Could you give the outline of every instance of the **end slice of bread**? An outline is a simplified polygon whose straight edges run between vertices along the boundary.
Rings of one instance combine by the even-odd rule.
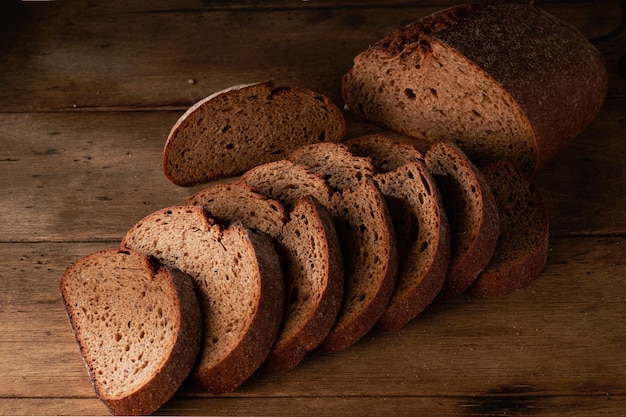
[[[451,258],[446,280],[440,293],[444,296],[455,296],[466,290],[474,281],[490,260],[496,247],[499,230],[499,222],[498,209],[490,188],[479,169],[471,162],[462,150],[450,142],[441,141],[432,145],[425,155],[425,161],[428,169],[434,177],[442,196],[443,202],[451,227]]]
[[[209,219],[202,208],[197,206],[176,206],[157,211],[147,216],[128,231],[122,242],[122,247],[134,249],[151,255],[161,260],[166,265],[179,269],[192,277],[197,287],[203,316],[203,341],[199,359],[191,375],[200,386],[212,393],[224,393],[232,391],[243,383],[261,366],[275,342],[282,319],[284,300],[283,279],[278,257],[272,242],[266,235],[245,228],[238,222],[225,229]]]
[[[200,347],[201,317],[193,283],[189,277],[179,271],[165,268],[156,260],[131,250],[106,249],[86,256],[68,268],[61,279],[60,288],[65,308],[97,395],[114,415],[144,415],[153,413],[176,392],[193,367]]]
[[[422,154],[411,145],[395,141],[383,135],[379,134],[351,139],[344,142],[352,152],[360,156],[370,157],[378,172],[374,177],[384,196],[391,215],[398,242],[399,260],[399,268],[395,291],[388,306],[378,322],[378,327],[384,330],[398,330],[418,315],[435,299],[443,286],[450,258],[450,235],[448,222],[437,185],[424,164]]]
[[[345,123],[342,112],[328,97],[303,88],[293,87],[275,87],[271,81],[253,84],[236,86],[214,94],[196,103],[183,114],[172,128],[164,148],[163,165],[165,176],[177,185],[188,186],[223,177],[237,175],[257,165],[281,159],[292,150],[302,145],[318,142],[336,142],[342,140],[345,133]]]
[[[317,204],[312,197],[300,197],[293,203],[291,212],[286,213],[281,203],[256,193],[248,184],[241,182],[213,185],[197,193],[188,200],[188,204],[202,205],[211,217],[230,223],[240,221],[247,227],[266,233],[273,238],[281,261],[285,281],[286,301],[284,320],[276,342],[262,368],[274,372],[284,372],[294,368],[304,357],[306,353],[319,345],[331,329],[341,305],[343,289],[343,264],[339,244],[332,220],[325,209]]]
[[[500,213],[500,229],[498,242],[491,261],[481,273],[470,289],[471,294],[480,297],[495,297],[507,294],[527,285],[539,275],[546,264],[549,239],[549,219],[540,194],[528,177],[508,161],[501,161],[483,168],[484,175],[491,188]]]

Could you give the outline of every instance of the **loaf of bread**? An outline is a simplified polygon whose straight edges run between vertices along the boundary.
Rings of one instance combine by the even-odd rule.
[[[449,141],[440,141],[433,144],[425,153],[425,161],[428,169],[435,179],[441,192],[443,203],[451,228],[451,257],[445,281],[440,295],[450,297],[462,293],[474,282],[478,275],[490,261],[497,243],[499,230],[499,222],[498,209],[490,188],[479,169],[467,157],[462,150]]]
[[[472,294],[479,297],[495,297],[504,295],[527,285],[541,273],[547,261],[549,234],[549,219],[540,194],[529,179],[509,161],[500,161],[483,168],[484,175],[491,188],[498,207],[500,219],[499,239],[492,258],[489,263],[469,289]]]
[[[275,87],[271,81],[253,84],[236,86],[214,94],[196,103],[183,114],[172,128],[164,148],[163,165],[165,176],[177,185],[188,186],[242,173],[256,165],[284,158],[290,151],[302,145],[318,142],[336,142],[342,140],[345,132],[345,123],[342,112],[325,96],[303,88],[293,87]]]
[[[346,268],[345,280],[344,301],[335,325],[321,346],[333,351],[347,349],[373,328],[385,310],[394,291],[398,268],[397,243],[390,215],[384,198],[373,177],[375,169],[368,159],[355,156],[343,145],[334,143],[319,143],[298,148],[286,158],[293,163],[304,165],[312,172],[322,179],[335,191],[331,198],[329,209],[334,217]]]
[[[578,30],[531,4],[503,2],[460,5],[430,15],[389,35],[355,57],[353,66],[343,78],[343,97],[347,106],[363,118],[409,136],[434,141],[443,139],[452,140],[462,148],[475,163],[480,165],[508,158],[527,173],[536,172],[566,144],[589,124],[602,106],[607,87],[607,71],[601,54]]]
[[[97,395],[114,415],[143,415],[152,414],[173,395],[193,368],[200,347],[201,329],[200,310],[191,278],[179,271],[165,268],[157,261],[137,252],[108,249],[84,256],[66,270],[60,282],[60,290],[68,317]]]
[[[378,173],[374,177],[385,198],[392,220],[398,242],[399,266],[395,291],[385,311],[378,322],[378,327],[384,330],[396,330],[401,328],[425,309],[439,293],[443,285],[450,260],[450,235],[448,222],[437,185],[424,164],[422,154],[411,145],[394,141],[383,135],[379,134],[350,139],[343,143],[356,155],[370,158]]]
[[[276,342],[263,365],[264,369],[274,372],[283,372],[293,369],[304,357],[307,352],[317,347],[328,334],[333,325],[342,302],[344,279],[343,260],[333,221],[327,211],[310,196],[299,198],[293,203],[291,211],[287,214],[281,203],[258,194],[244,181],[213,185],[193,195],[186,204],[201,205],[212,218],[229,223],[241,221],[244,226],[264,232],[273,238],[281,261],[285,281],[286,301],[284,319]]]
[[[129,230],[122,241],[122,247],[136,250],[154,256],[170,267],[176,268],[190,275],[194,280],[198,291],[201,310],[203,314],[203,338],[200,355],[191,376],[201,387],[212,393],[225,393],[234,390],[250,377],[264,362],[276,339],[282,318],[284,301],[283,280],[278,257],[272,242],[267,236],[245,228],[237,222],[225,229],[209,219],[202,208],[197,206],[177,206],[163,209],[148,215]]]

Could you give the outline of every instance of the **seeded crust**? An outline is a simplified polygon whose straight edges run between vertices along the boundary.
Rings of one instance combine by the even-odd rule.
[[[287,159],[294,163],[304,165],[321,178],[334,190],[329,208],[334,217],[346,267],[344,297],[344,301],[335,325],[322,345],[326,349],[332,351],[344,350],[352,345],[372,329],[387,307],[394,290],[398,268],[397,244],[392,222],[385,200],[373,177],[375,170],[369,159],[353,156],[344,145],[326,143],[305,146],[298,149],[289,155]]]
[[[114,415],[145,415],[153,413],[176,392],[193,367],[200,347],[201,327],[200,310],[191,278],[179,271],[167,269],[155,260],[135,251],[121,251],[117,249],[108,249],[85,256],[68,268],[61,279],[60,289],[68,317],[97,395]]]
[[[498,209],[489,186],[480,171],[457,146],[449,142],[441,141],[432,145],[425,155],[426,165],[438,185],[450,224],[451,258],[445,282],[440,295],[450,297],[462,293],[475,281],[478,275],[489,262],[496,247],[499,230],[499,222]]]
[[[201,387],[214,394],[230,392],[247,380],[263,363],[276,339],[283,314],[283,280],[278,257],[271,241],[264,235],[245,228],[237,223],[224,228],[210,220],[200,206],[178,206],[163,209],[150,214],[129,230],[122,242],[122,247],[134,249],[154,256],[167,265],[179,269],[192,277],[198,290],[200,305],[203,315],[203,340],[199,359],[191,376]]]
[[[213,179],[236,175],[260,164],[281,159],[292,150],[302,145],[318,142],[336,142],[342,140],[345,133],[345,123],[342,112],[325,96],[303,88],[293,87],[275,87],[271,81],[253,84],[236,86],[214,94],[198,102],[182,115],[171,130],[164,149],[163,164],[165,176],[176,185],[187,186],[203,183]]]
[[[399,258],[399,270],[395,291],[389,304],[378,322],[378,328],[385,330],[396,330],[401,328],[418,315],[434,300],[442,288],[450,259],[450,238],[449,226],[437,185],[424,164],[422,154],[412,146],[394,141],[382,135],[372,135],[347,140],[344,144],[356,155],[370,157],[378,172],[374,177],[384,196],[392,218],[398,242]]]
[[[307,352],[317,347],[328,334],[335,320],[341,304],[343,291],[343,262],[338,240],[332,219],[324,208],[311,197],[303,197],[295,200],[292,210],[287,215],[281,203],[258,194],[248,184],[241,182],[214,185],[193,195],[186,204],[203,206],[211,217],[227,222],[241,221],[245,226],[264,232],[273,238],[281,260],[285,282],[286,300],[284,320],[276,342],[262,368],[272,372],[285,372],[292,369],[303,359]]]
[[[508,161],[501,161],[483,168],[483,173],[493,192],[494,197],[499,209],[501,224],[499,238],[494,254],[489,264],[481,273],[470,289],[471,294],[478,297],[495,297],[507,294],[527,285],[539,275],[545,266],[547,258],[549,237],[549,220],[546,209],[538,191],[527,177]]]
[[[355,57],[353,66],[343,78],[342,92],[345,103],[355,113],[373,122],[412,137],[434,141],[445,139],[452,140],[463,149],[474,162],[480,165],[507,158],[527,173],[535,173],[564,146],[590,123],[601,108],[607,88],[607,72],[602,55],[578,30],[532,5],[516,3],[485,3],[458,6],[443,10],[394,32]]]

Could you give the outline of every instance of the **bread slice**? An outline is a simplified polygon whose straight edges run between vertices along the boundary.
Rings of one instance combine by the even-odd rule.
[[[495,2],[461,5],[443,10],[392,33],[355,57],[353,66],[343,78],[343,97],[347,106],[357,114],[373,122],[409,136],[434,141],[443,139],[452,140],[462,148],[474,162],[480,165],[502,159],[509,159],[526,172],[536,172],[568,142],[585,128],[601,108],[607,88],[607,71],[601,54],[577,29],[529,3]]]
[[[374,177],[384,196],[390,212],[398,242],[399,268],[395,291],[388,306],[378,322],[378,327],[384,330],[396,330],[401,328],[418,315],[435,299],[443,286],[450,258],[450,238],[449,226],[437,185],[421,159],[421,153],[410,145],[391,140],[385,136],[378,134],[351,139],[343,143],[356,155],[370,157],[378,172]]]
[[[274,239],[281,260],[285,282],[286,300],[284,320],[276,342],[262,368],[274,372],[284,372],[292,369],[303,359],[307,352],[317,347],[327,335],[333,325],[342,301],[343,287],[343,263],[338,240],[332,219],[326,210],[311,197],[303,197],[295,200],[292,211],[286,213],[281,203],[258,194],[245,182],[212,185],[195,194],[188,200],[187,204],[202,205],[212,218],[229,222],[240,221],[247,227],[266,233]]]
[[[240,85],[218,92],[196,103],[183,114],[172,128],[164,148],[163,165],[165,176],[177,185],[188,186],[205,182],[209,180],[239,174],[259,164],[281,159],[292,150],[301,145],[319,142],[336,142],[341,140],[345,133],[345,123],[342,112],[325,96],[303,88],[293,87],[275,87],[271,81],[253,84]]]
[[[346,349],[355,343],[374,326],[385,310],[394,291],[398,267],[397,244],[391,219],[383,196],[372,176],[375,170],[368,159],[357,157],[350,153],[344,145],[327,143],[304,146],[297,149],[286,158],[294,163],[304,165],[321,178],[335,191],[331,198],[329,208],[334,218],[346,267],[344,301],[335,325],[322,345],[326,349],[334,351]]]
[[[478,275],[489,262],[497,244],[499,229],[498,209],[490,188],[480,171],[455,144],[445,141],[441,141],[432,145],[425,155],[425,161],[428,169],[437,182],[451,227],[451,258],[445,282],[440,295],[451,297],[459,294],[467,289],[474,281]]]
[[[309,170],[306,166],[293,163],[285,159],[261,165],[254,168],[241,175],[240,180],[253,187],[257,192],[271,198],[279,201],[288,207],[293,205],[298,199],[306,196],[310,196],[314,198],[324,207],[331,207],[331,201],[333,192],[323,179]]]
[[[277,254],[271,241],[265,235],[246,229],[240,224],[234,224],[225,229],[208,218],[200,206],[176,206],[157,211],[147,216],[128,231],[122,242],[122,247],[134,249],[154,256],[167,265],[187,273],[193,278],[198,290],[203,319],[203,339],[200,357],[191,375],[200,386],[212,393],[225,393],[234,390],[250,377],[263,363],[276,339],[283,312],[283,279]]]
[[[200,347],[201,325],[200,311],[193,283],[189,277],[179,271],[165,268],[157,261],[137,252],[106,249],[83,257],[66,270],[60,282],[61,294],[70,323],[97,395],[114,415],[145,415],[153,413],[176,392],[193,367]]]
[[[539,275],[546,264],[549,240],[549,219],[540,194],[529,179],[509,161],[501,161],[483,168],[483,173],[493,192],[494,197],[499,209],[501,223],[498,243],[490,263],[480,274],[470,289],[471,294],[480,297],[495,297],[504,295],[527,285]]]

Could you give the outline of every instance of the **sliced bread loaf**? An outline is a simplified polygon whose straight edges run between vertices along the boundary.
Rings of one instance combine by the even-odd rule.
[[[426,166],[437,182],[451,227],[451,260],[441,294],[445,296],[455,296],[466,290],[489,262],[494,251],[498,239],[499,225],[498,209],[489,186],[480,171],[455,144],[444,141],[440,141],[432,145],[425,155]]]
[[[170,267],[174,267],[190,275],[195,282],[203,315],[203,340],[199,359],[191,375],[200,386],[212,393],[224,393],[234,390],[250,377],[263,363],[276,339],[283,314],[283,279],[277,254],[271,241],[264,235],[245,228],[239,223],[224,228],[210,220],[200,206],[178,206],[160,210],[148,215],[128,231],[122,242],[122,247],[134,249],[154,256]]]
[[[454,6],[426,17],[389,35],[355,57],[353,66],[343,78],[343,97],[347,105],[357,114],[373,122],[413,137],[431,140],[453,139],[477,164],[509,158],[526,172],[536,172],[569,141],[585,128],[601,108],[607,87],[607,71],[601,54],[578,30],[531,4],[508,2],[496,2]]]
[[[483,168],[483,173],[492,190],[499,210],[500,222],[499,240],[491,260],[470,288],[472,294],[479,297],[494,297],[507,294],[528,284],[540,274],[546,264],[549,238],[549,219],[540,194],[527,177],[508,161],[501,161]]]
[[[304,146],[298,149],[288,156],[289,161],[304,165],[321,178],[335,191],[331,198],[329,209],[334,218],[346,266],[344,300],[335,325],[322,345],[329,350],[342,350],[351,346],[367,333],[376,323],[385,310],[394,291],[398,267],[397,244],[391,218],[383,196],[373,178],[375,170],[368,159],[355,156],[343,145],[327,143]]]
[[[276,342],[263,366],[267,370],[274,372],[285,372],[295,367],[304,357],[306,353],[318,346],[330,331],[341,305],[343,290],[343,263],[338,240],[332,220],[327,211],[310,197],[303,197],[296,200],[290,213],[286,213],[281,203],[258,194],[246,182],[240,182],[213,185],[195,194],[188,200],[187,204],[202,205],[212,218],[229,222],[240,221],[246,226],[266,233],[274,239],[282,265],[285,282],[286,302],[284,320]]]
[[[396,288],[389,304],[378,322],[378,327],[384,330],[393,330],[401,328],[425,309],[436,297],[443,286],[450,258],[450,239],[448,222],[437,186],[421,159],[422,154],[410,145],[396,142],[382,135],[371,135],[352,139],[344,142],[352,152],[360,156],[369,156],[378,172],[374,177],[384,196],[390,212],[398,242],[399,266]]]
[[[163,164],[165,176],[177,185],[186,186],[206,182],[212,179],[239,174],[259,164],[281,159],[292,150],[301,145],[324,141],[337,142],[343,138],[345,131],[345,123],[342,112],[325,96],[303,88],[291,87],[275,87],[271,81],[237,86],[216,93],[196,103],[181,116],[171,130],[164,149]]]
[[[201,327],[200,311],[193,283],[189,277],[179,271],[165,268],[157,261],[137,252],[107,249],[89,255],[79,260],[65,271],[60,283],[62,297],[68,317],[97,395],[114,415],[145,415],[153,413],[176,392],[193,367],[200,347]]]

